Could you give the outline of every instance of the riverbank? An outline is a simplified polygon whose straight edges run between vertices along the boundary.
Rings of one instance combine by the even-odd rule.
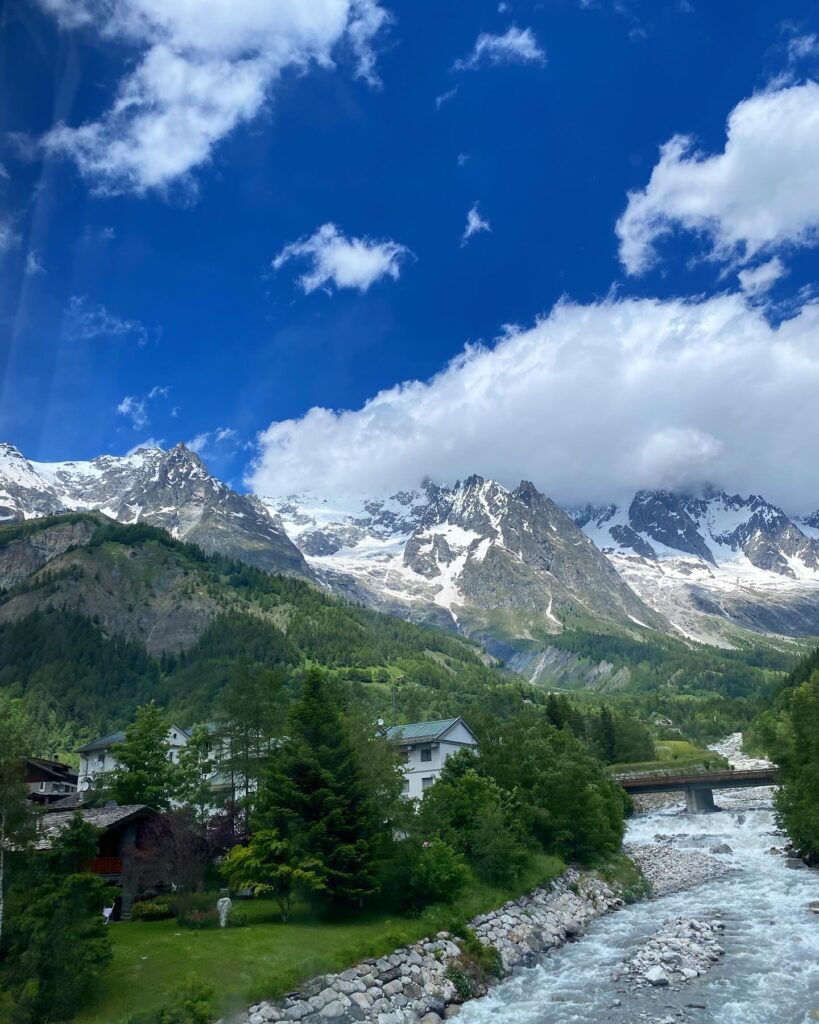
[[[297,1020],[312,1024],[343,1024],[353,1020],[382,1024],[435,1024],[456,1014],[463,1003],[486,992],[491,982],[580,937],[591,920],[623,906],[624,901],[596,874],[569,869],[551,884],[471,919],[465,937],[445,932],[398,949],[385,957],[368,959],[340,973],[319,976],[282,1001],[256,1003],[245,1012],[226,1019],[221,1024],[288,1024]]]
[[[775,828],[770,791],[722,791],[719,800],[722,812],[689,816],[681,803],[630,819],[626,840],[629,850],[661,847],[659,858],[644,852],[643,863],[655,886],[655,896],[592,922],[582,940],[518,972],[460,1011],[463,1024],[633,1024],[808,1024],[819,1009],[819,917],[811,908],[819,898],[819,872],[792,869],[781,851],[786,838]],[[692,854],[706,872],[694,874]],[[714,861],[723,867],[709,878]]]

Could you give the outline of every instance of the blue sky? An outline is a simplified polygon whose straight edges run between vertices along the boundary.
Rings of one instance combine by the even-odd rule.
[[[3,24],[0,210],[0,433],[34,459],[54,460],[123,452],[146,440],[193,442],[217,473],[260,490],[377,490],[478,471],[513,483],[524,474],[563,501],[600,500],[637,486],[696,484],[707,479],[807,508],[819,506],[818,471],[791,451],[819,426],[807,408],[819,378],[815,304],[819,126],[819,3],[658,0],[432,3],[389,0],[234,0],[178,0],[171,15],[158,0],[11,0]],[[734,144],[726,147],[726,123],[734,116]]]

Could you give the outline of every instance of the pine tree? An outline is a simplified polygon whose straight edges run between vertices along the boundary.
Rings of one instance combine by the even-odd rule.
[[[614,719],[608,706],[604,704],[596,724],[595,737],[599,757],[606,764],[611,764],[615,762],[616,739]]]
[[[385,837],[373,801],[368,796],[349,736],[330,687],[317,669],[311,669],[304,681],[303,693],[292,709],[287,738],[273,756],[271,770],[252,822],[254,832],[274,830],[281,840],[289,844],[294,869],[302,871],[313,897],[325,897],[333,905],[361,904],[364,898],[377,892],[376,863],[379,842]]]
[[[276,739],[282,734],[286,718],[286,700],[284,692],[284,677],[280,671],[251,663],[248,658],[241,658],[235,667],[229,683],[221,697],[219,714],[213,741],[220,772],[230,780],[232,810],[236,810],[239,827],[246,832],[255,795],[258,790]]]

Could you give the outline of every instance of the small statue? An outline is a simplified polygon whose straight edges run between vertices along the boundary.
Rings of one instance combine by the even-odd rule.
[[[232,910],[232,902],[230,898],[226,896],[220,898],[217,902],[216,906],[219,916],[219,923],[222,928],[226,927],[229,916]]]

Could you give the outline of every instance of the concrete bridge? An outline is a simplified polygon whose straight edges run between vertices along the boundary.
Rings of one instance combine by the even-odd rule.
[[[716,810],[713,794],[714,789],[734,789],[776,785],[776,768],[762,768],[764,769],[707,771],[688,770],[684,772],[674,771],[614,775],[615,780],[628,792],[634,794],[669,792],[684,792],[688,813],[698,813]]]

